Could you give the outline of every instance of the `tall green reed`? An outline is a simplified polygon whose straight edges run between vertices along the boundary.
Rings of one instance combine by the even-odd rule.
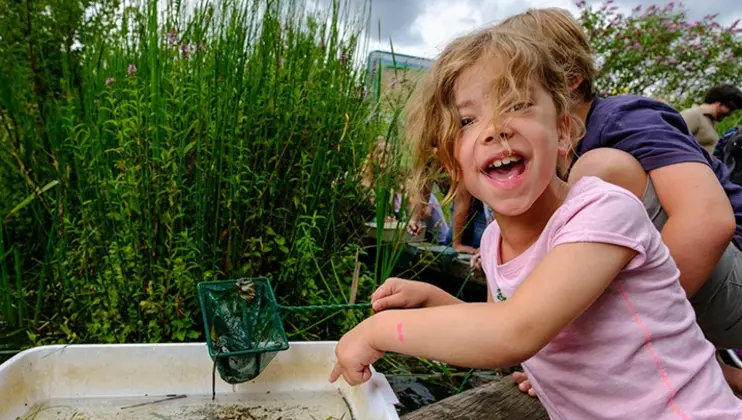
[[[338,289],[349,288],[358,235],[363,231],[363,223],[373,212],[355,174],[383,121],[374,116],[364,97],[362,59],[356,55],[364,49],[364,13],[338,0],[325,12],[311,12],[303,1],[231,0],[184,9],[178,1],[159,8],[156,0],[109,9],[114,19],[93,18],[98,25],[84,25],[80,48],[68,46],[53,54],[37,45],[32,54],[14,53],[21,69],[0,80],[0,209],[2,216],[0,248],[0,320],[14,329],[28,323],[27,336],[31,343],[94,341],[110,342],[200,339],[195,288],[197,281],[269,274],[283,303],[338,303],[344,298]],[[367,295],[376,280],[363,274],[361,287]],[[48,22],[39,32],[61,29]],[[6,32],[2,42],[13,38]]]

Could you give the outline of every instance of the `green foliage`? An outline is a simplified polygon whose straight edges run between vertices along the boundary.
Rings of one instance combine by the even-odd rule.
[[[699,21],[690,21],[682,3],[671,2],[664,6],[652,5],[648,7],[637,6],[628,14],[621,13],[611,0],[599,6],[589,6],[583,0],[576,3],[581,10],[579,19],[589,37],[600,71],[596,84],[598,88],[604,95],[622,93],[644,94],[663,99],[682,109],[701,102],[706,90],[715,85],[723,83],[742,84],[740,65],[742,58],[742,26],[739,19],[726,28],[717,21],[718,15],[710,15]]]
[[[30,2],[0,1],[0,306],[0,320],[13,330],[24,330],[30,343],[87,342],[183,341],[201,339],[195,286],[198,281],[261,275],[270,277],[283,304],[344,303],[354,270],[358,236],[371,213],[356,174],[381,123],[364,102],[363,75],[358,67],[364,16],[338,0],[322,14],[310,12],[302,1],[230,0],[183,11],[176,0],[159,10],[157,0],[146,1],[143,7],[121,7],[114,1],[49,2],[49,9]],[[376,281],[362,266],[359,296],[368,296]],[[329,329],[350,323],[361,316],[354,315],[323,324]],[[306,334],[305,320],[294,320],[296,328]]]

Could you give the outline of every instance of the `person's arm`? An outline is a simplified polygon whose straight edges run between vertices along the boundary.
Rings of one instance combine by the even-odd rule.
[[[693,296],[708,279],[731,240],[736,229],[735,216],[728,198],[712,170],[706,164],[687,162],[667,166],[651,171],[649,175],[655,187],[659,199],[668,216],[668,220],[661,232],[663,239],[680,270],[680,282],[689,297]]]
[[[454,197],[454,211],[452,217],[452,227],[453,249],[460,252],[468,252],[475,253],[474,249],[468,246],[464,246],[462,242],[463,238],[463,233],[466,227],[467,221],[471,205],[472,196],[461,184]]]
[[[659,199],[669,219],[661,231],[662,237],[681,272],[680,281],[688,296],[693,296],[710,275],[725,249],[729,244],[736,228],[735,216],[728,198],[708,162],[699,143],[686,129],[681,114],[667,105],[655,104],[649,106],[634,106],[630,109],[614,112],[602,131],[601,146],[615,147],[632,155],[639,161],[652,180]],[[695,117],[690,117],[691,129]]]
[[[429,309],[385,311],[370,318],[371,346],[381,352],[391,351],[417,357],[423,357],[459,366],[484,369],[511,366],[522,362],[534,355],[597,300],[620,271],[637,253],[632,249],[614,245],[598,243],[571,243],[557,246],[547,255],[511,298],[499,304],[481,303],[443,306]]]

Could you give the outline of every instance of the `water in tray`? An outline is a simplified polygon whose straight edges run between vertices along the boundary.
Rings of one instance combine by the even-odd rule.
[[[167,397],[119,398],[58,399],[32,407],[22,420],[341,420],[351,420],[352,416],[342,396],[335,392],[299,392],[295,393],[272,393],[217,396],[216,401],[212,401],[210,396],[199,396],[180,398],[152,404],[147,404]]]

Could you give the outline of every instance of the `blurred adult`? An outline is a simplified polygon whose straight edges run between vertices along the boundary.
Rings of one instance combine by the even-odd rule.
[[[715,123],[725,118],[738,109],[742,108],[742,91],[733,85],[729,84],[724,84],[713,87],[706,93],[703,104],[695,105],[681,112],[690,132],[694,135],[700,144],[711,154],[713,154],[715,145],[719,140],[719,136],[715,127]]]

